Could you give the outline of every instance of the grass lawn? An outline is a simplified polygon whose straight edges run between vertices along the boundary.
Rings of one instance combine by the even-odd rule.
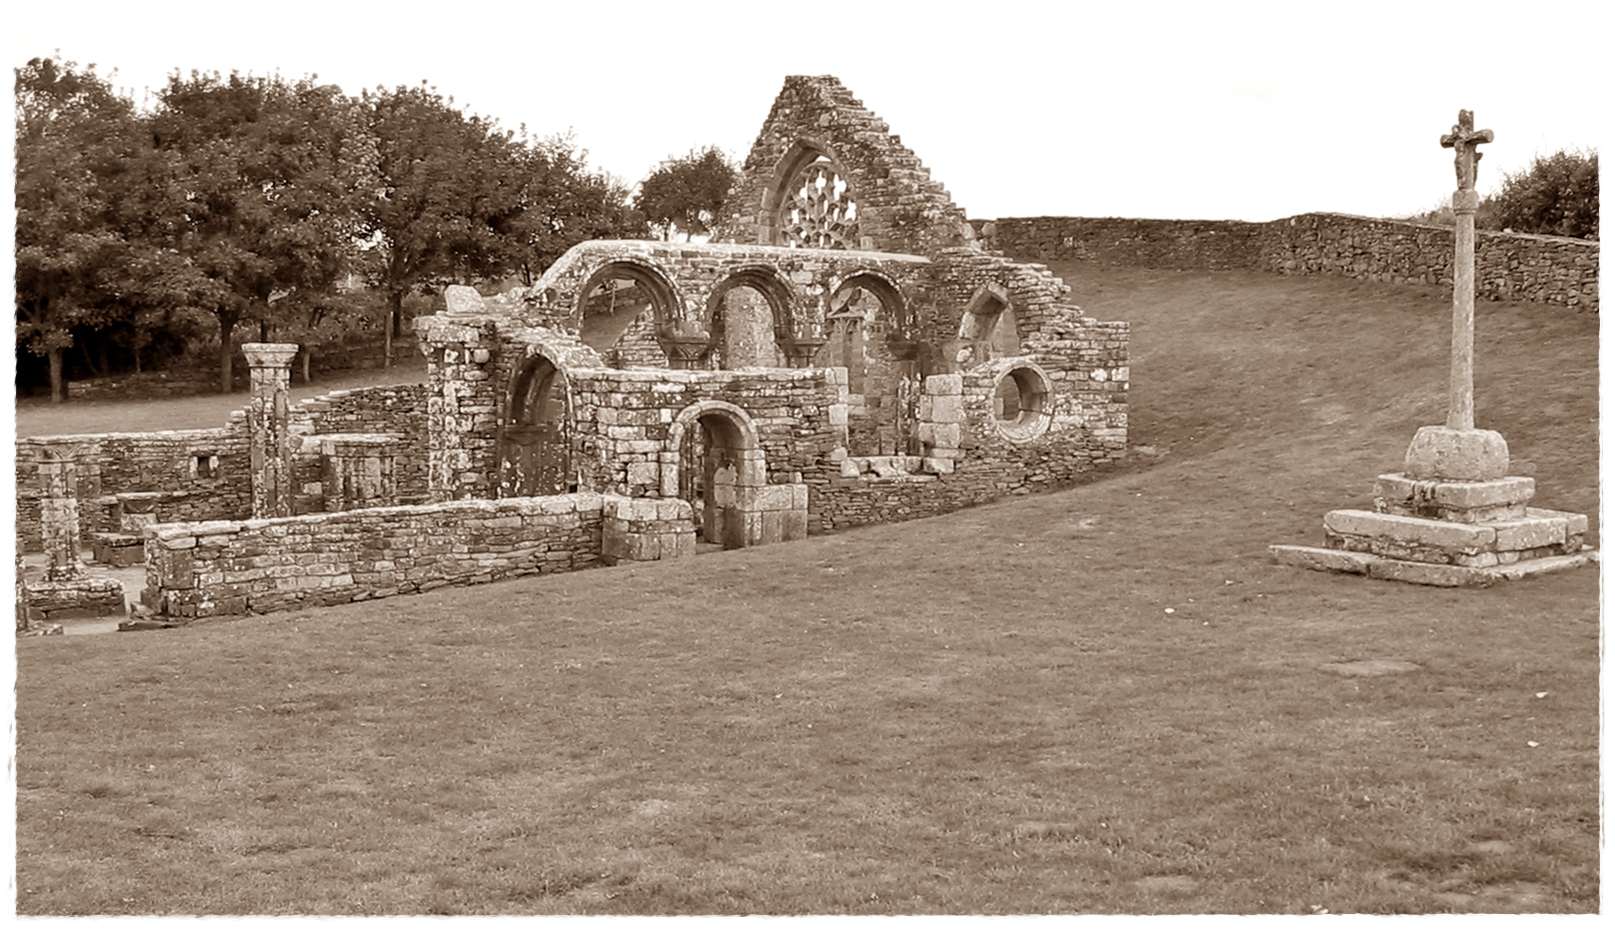
[[[784,545],[146,633],[18,640],[17,905],[21,914],[776,913],[1597,912],[1599,905],[1599,575],[1590,568],[1475,590],[1422,588],[1274,566],[1268,543],[1320,543],[1326,510],[1368,504],[1375,475],[1396,469],[1416,427],[1444,420],[1448,298],[1433,289],[1250,274],[1190,274],[1070,264],[1055,267],[1092,316],[1133,321],[1132,441],[1154,449],[1123,472],[1078,489]],[[1597,525],[1597,316],[1526,304],[1483,303],[1478,310],[1477,421],[1507,437],[1519,472],[1536,475],[1539,506],[1592,513]]]

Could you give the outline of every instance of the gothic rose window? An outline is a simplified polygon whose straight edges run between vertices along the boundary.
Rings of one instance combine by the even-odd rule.
[[[779,222],[783,245],[797,247],[832,249],[855,249],[859,247],[857,205],[849,186],[828,159],[821,155],[804,166],[784,187]]]

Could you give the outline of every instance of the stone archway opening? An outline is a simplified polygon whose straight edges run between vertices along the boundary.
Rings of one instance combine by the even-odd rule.
[[[957,362],[967,368],[999,358],[1013,357],[1020,354],[1020,343],[1017,320],[1008,292],[1000,286],[990,284],[977,291],[962,317],[958,337]]]
[[[834,289],[827,305],[828,338],[813,362],[820,367],[846,367],[848,374],[848,450],[858,455],[907,454],[917,449],[917,409],[922,377],[919,346],[914,336],[910,309],[895,285],[882,275],[865,271],[849,276]]]
[[[678,299],[672,287],[658,271],[632,262],[611,262],[596,270],[579,290],[579,339],[602,356],[608,363],[620,368],[669,368],[669,360],[657,337],[657,325],[677,317]]]
[[[567,383],[564,373],[547,357],[535,354],[513,377],[497,440],[499,470],[498,497],[525,497],[567,493],[577,489],[571,465]]]
[[[742,270],[720,283],[713,291],[708,303],[712,344],[711,352],[713,367],[725,370],[756,367],[786,367],[791,364],[795,345],[791,325],[794,315],[790,291],[772,269],[752,268]]]
[[[752,428],[744,421],[744,413],[721,402],[705,402],[679,415],[674,433],[678,441],[677,496],[691,503],[699,543],[720,545],[725,549],[741,548],[756,541],[756,527],[748,527],[748,515],[755,512],[758,493],[765,485],[765,465]]]

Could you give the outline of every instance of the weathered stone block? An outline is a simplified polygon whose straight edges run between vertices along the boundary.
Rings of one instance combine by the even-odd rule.
[[[1564,544],[1567,538],[1567,521],[1554,517],[1540,517],[1491,524],[1496,532],[1496,549],[1501,550],[1523,550]]]
[[[1389,540],[1399,543],[1472,554],[1495,545],[1496,533],[1490,527],[1429,520],[1416,517],[1356,510],[1336,510],[1325,516],[1325,530],[1343,535]]]
[[[1405,472],[1409,477],[1419,480],[1442,479],[1452,481],[1489,482],[1506,477],[1509,461],[1507,442],[1495,431],[1474,429],[1462,430],[1441,426],[1425,426],[1418,430],[1406,453]]]
[[[1381,559],[1369,564],[1368,577],[1424,585],[1449,587],[1468,586],[1487,586],[1494,579],[1483,570],[1458,566],[1413,562],[1390,559]]]
[[[1366,574],[1369,566],[1380,558],[1366,553],[1303,546],[1273,545],[1268,548],[1277,563],[1306,569],[1358,574]]]

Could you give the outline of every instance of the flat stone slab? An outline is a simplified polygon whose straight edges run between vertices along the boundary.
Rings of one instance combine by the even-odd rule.
[[[1397,543],[1472,554],[1491,549],[1496,544],[1496,532],[1491,526],[1448,522],[1410,516],[1349,509],[1332,511],[1325,516],[1325,530],[1342,535],[1389,540]]]
[[[1599,552],[1589,548],[1579,553],[1524,560],[1510,564],[1483,568],[1416,562],[1387,558],[1366,553],[1290,545],[1273,545],[1268,548],[1277,563],[1295,567],[1365,575],[1376,579],[1443,587],[1485,587],[1497,582],[1570,569],[1600,562]]]
[[[1379,557],[1366,553],[1314,547],[1286,545],[1273,545],[1268,548],[1275,560],[1280,564],[1313,570],[1358,574],[1366,574],[1371,563],[1377,561]]]

